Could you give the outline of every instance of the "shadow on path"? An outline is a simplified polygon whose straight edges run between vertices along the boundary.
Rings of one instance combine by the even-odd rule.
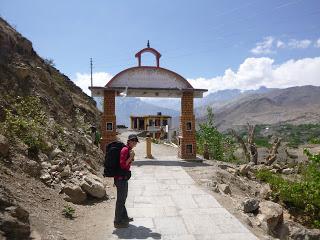
[[[151,160],[139,160],[134,162],[133,165],[138,167],[146,165],[165,166],[174,166],[189,167],[193,167],[204,166],[202,167],[210,166],[210,165],[205,163],[199,162],[187,162],[183,161],[165,160],[158,160],[155,159]]]
[[[161,235],[160,233],[152,232],[153,231],[149,228],[148,228],[141,226],[138,227],[130,224],[128,228],[122,228],[114,230],[113,233],[119,237],[119,239],[145,239],[150,238],[157,239],[161,239]]]

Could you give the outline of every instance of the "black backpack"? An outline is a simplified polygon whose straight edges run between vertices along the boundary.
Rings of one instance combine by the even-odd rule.
[[[130,179],[129,174],[130,176],[132,172],[124,170],[120,168],[120,153],[123,147],[125,147],[125,144],[119,141],[115,141],[107,145],[104,166],[104,176],[107,177],[121,176],[125,176]]]

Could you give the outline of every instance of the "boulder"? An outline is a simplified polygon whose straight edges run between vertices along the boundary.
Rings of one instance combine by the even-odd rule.
[[[60,175],[62,178],[67,177],[69,177],[71,174],[71,169],[69,165],[67,165],[60,174]]]
[[[259,193],[261,198],[264,199],[269,199],[271,195],[272,191],[269,184],[265,184],[267,185],[264,185],[261,189]]]
[[[224,193],[225,194],[231,194],[230,186],[226,184],[219,184],[219,187],[220,191]]]
[[[300,224],[295,222],[291,222],[290,220],[289,225],[289,233],[290,239],[297,240],[316,240],[320,239],[320,229],[308,229]]]
[[[16,204],[12,194],[9,190],[4,187],[0,185],[0,239],[2,239],[1,236],[5,235],[7,239],[29,239],[30,233],[31,233],[29,219],[29,213],[24,209]]]
[[[250,213],[256,211],[259,207],[259,200],[258,200],[254,198],[246,198],[241,204],[242,211],[244,211],[246,213]]]
[[[29,214],[26,210],[19,206],[10,206],[5,209],[6,212],[10,213],[10,215],[24,222],[29,223]]]
[[[28,159],[27,158],[24,162],[23,160],[23,171],[32,177],[39,177],[40,175],[41,167],[36,161]]]
[[[41,180],[45,182],[49,181],[50,179],[51,181],[51,175],[48,173],[43,173],[40,177]]]
[[[42,168],[45,169],[49,169],[51,166],[52,165],[48,162],[42,162],[41,165]]]
[[[291,168],[285,168],[287,169],[283,169],[282,172],[284,174],[288,175],[294,173],[294,170]]]
[[[0,157],[7,157],[9,153],[9,143],[6,137],[0,134]]]
[[[94,197],[101,198],[105,197],[106,193],[106,191],[104,185],[103,186],[102,181],[98,181],[91,176],[85,176],[81,184],[81,187],[85,192]]]
[[[58,165],[53,165],[50,167],[50,171],[51,173],[57,171],[58,167]]]
[[[242,164],[244,165],[240,165],[239,170],[240,174],[243,175],[247,175],[250,170],[251,170],[251,166],[248,164]]]
[[[82,203],[87,199],[87,195],[86,192],[83,191],[80,186],[74,184],[68,183],[70,184],[65,185],[61,191],[61,192],[66,194],[68,196],[64,199],[67,201],[69,201],[73,203]]]
[[[278,204],[270,201],[264,201],[259,204],[259,213],[257,217],[261,223],[261,226],[268,234],[275,235],[276,229],[283,224],[283,211],[282,207]]]
[[[55,148],[50,154],[49,156],[50,160],[52,160],[59,155],[61,155],[63,153],[59,148]]]

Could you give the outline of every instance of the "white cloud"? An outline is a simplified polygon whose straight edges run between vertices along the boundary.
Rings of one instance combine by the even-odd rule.
[[[291,39],[288,43],[288,47],[293,48],[300,48],[304,49],[309,47],[311,45],[312,41],[307,39],[303,40],[301,40]]]
[[[188,79],[194,88],[208,89],[209,93],[220,90],[237,88],[242,90],[257,89],[262,86],[265,86],[271,88],[285,88],[294,86],[311,85],[320,86],[319,75],[320,77],[320,57],[310,58],[305,58],[297,60],[290,60],[281,64],[275,64],[273,59],[268,57],[262,57],[258,58],[246,58],[236,71],[230,69],[226,69],[223,75],[210,78],[201,77],[193,79]],[[86,73],[76,73],[76,77],[73,81],[87,94],[90,95],[90,91],[88,87],[90,84],[90,74]],[[105,86],[108,81],[112,78],[111,74],[104,72],[93,73],[93,86]]]
[[[250,52],[257,55],[266,54],[276,53],[276,49],[278,48],[278,49],[282,48],[282,49],[286,48],[293,49],[305,49],[311,46],[312,44],[312,40],[306,39],[302,40],[292,39],[286,41],[270,36],[264,38],[262,42],[260,42],[256,43],[256,47],[250,50]],[[315,42],[314,46],[316,47],[320,47],[320,39],[319,39]]]
[[[194,88],[204,88],[209,89],[209,92],[213,92],[218,90],[231,89],[237,88],[242,90],[257,89],[261,86],[265,86],[271,88],[283,88],[295,86],[310,85],[314,85],[319,86],[320,84],[319,78],[320,74],[320,57],[312,58],[306,58],[298,60],[291,60],[279,65],[274,64],[274,60],[271,58],[264,57],[260,58],[247,58],[239,67],[237,71],[233,71],[232,69],[227,69],[223,76],[219,76],[208,79],[204,78],[188,79]]]
[[[315,46],[316,48],[320,48],[320,38],[316,41]]]
[[[76,74],[76,78],[72,80],[75,84],[81,88],[86,94],[90,96],[91,94],[90,90],[87,88],[91,85],[90,74],[86,73],[81,73],[77,72]],[[97,73],[93,73],[93,86],[105,86],[109,80],[113,77],[110,73],[104,72],[95,72]]]
[[[270,36],[266,37],[265,37],[262,42],[260,42],[256,43],[256,47],[252,49],[251,50],[252,53],[257,54],[268,54],[273,53],[272,49],[274,40],[274,38]]]
[[[277,42],[277,46],[276,44],[277,48],[284,48],[286,46],[284,42],[280,40],[278,40]]]

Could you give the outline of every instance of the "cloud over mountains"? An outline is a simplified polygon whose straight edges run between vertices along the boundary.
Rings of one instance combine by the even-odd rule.
[[[320,86],[320,57],[310,58],[305,58],[297,60],[290,60],[280,64],[276,64],[274,59],[267,57],[261,57],[259,58],[248,58],[243,61],[236,70],[230,68],[226,69],[223,75],[210,78],[199,77],[199,78],[188,79],[194,88],[202,88],[209,89],[209,93],[220,90],[237,88],[242,90],[257,89],[261,86],[265,86],[269,88],[285,88],[295,86],[311,85]],[[88,87],[90,84],[90,74],[86,73],[76,73],[76,78],[72,80],[86,93],[90,96],[90,91]],[[98,72],[93,74],[93,86],[104,86],[112,77],[111,73],[103,72]]]

